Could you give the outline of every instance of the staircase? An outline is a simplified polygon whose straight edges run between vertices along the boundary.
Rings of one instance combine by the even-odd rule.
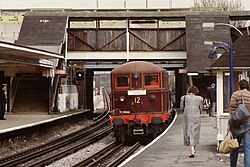
[[[16,95],[12,110],[13,113],[30,113],[34,114],[35,113],[48,113],[49,103],[49,79],[45,78],[22,78],[19,83],[18,86]]]

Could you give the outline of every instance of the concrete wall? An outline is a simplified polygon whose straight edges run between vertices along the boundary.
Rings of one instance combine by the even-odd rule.
[[[59,112],[64,112],[77,109],[78,107],[78,94],[77,90],[76,85],[64,85],[62,86],[61,87],[61,93],[59,93],[58,98],[58,106]]]
[[[12,14],[8,16],[0,15],[0,41],[10,42],[12,43],[18,38],[19,34],[23,19],[23,16],[15,16],[11,15],[14,13],[10,13]],[[1,14],[3,14],[2,12]]]
[[[204,42],[208,42],[209,41],[211,42],[218,41],[222,42],[227,43],[231,41],[230,32],[230,27],[226,26],[220,26],[218,25],[213,28],[215,29],[208,29],[202,27],[203,23],[229,23],[229,16],[227,15],[195,15],[197,16],[192,15],[186,16],[186,37],[187,59],[187,63],[188,71],[191,72],[206,72],[206,67],[211,67],[209,66],[217,60],[208,58],[208,54],[210,49],[211,49],[211,45],[205,45]]]

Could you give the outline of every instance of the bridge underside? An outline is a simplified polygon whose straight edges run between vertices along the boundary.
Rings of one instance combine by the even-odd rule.
[[[127,61],[141,60],[148,61],[149,61],[162,67],[166,69],[174,69],[185,68],[186,66],[186,52],[184,51],[170,51],[158,52],[154,51],[156,52],[68,52],[67,56],[67,60],[72,64],[77,64],[78,62],[82,62],[83,64],[83,68],[86,69],[112,69],[118,65],[122,64]]]

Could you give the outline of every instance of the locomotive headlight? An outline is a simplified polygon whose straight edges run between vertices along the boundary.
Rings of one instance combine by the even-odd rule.
[[[156,100],[156,96],[154,95],[150,95],[149,98],[150,101],[155,101]]]
[[[114,115],[121,115],[122,112],[120,111],[122,110],[116,109],[114,111]]]
[[[124,96],[120,96],[120,101],[123,102],[125,101],[125,97]]]

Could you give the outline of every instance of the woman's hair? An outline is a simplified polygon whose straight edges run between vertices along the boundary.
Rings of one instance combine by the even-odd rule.
[[[243,79],[239,81],[238,85],[240,89],[241,90],[245,89],[249,90],[249,84],[247,80]]]
[[[199,93],[199,89],[195,86],[192,86],[188,88],[188,93],[192,93],[197,94]]]

